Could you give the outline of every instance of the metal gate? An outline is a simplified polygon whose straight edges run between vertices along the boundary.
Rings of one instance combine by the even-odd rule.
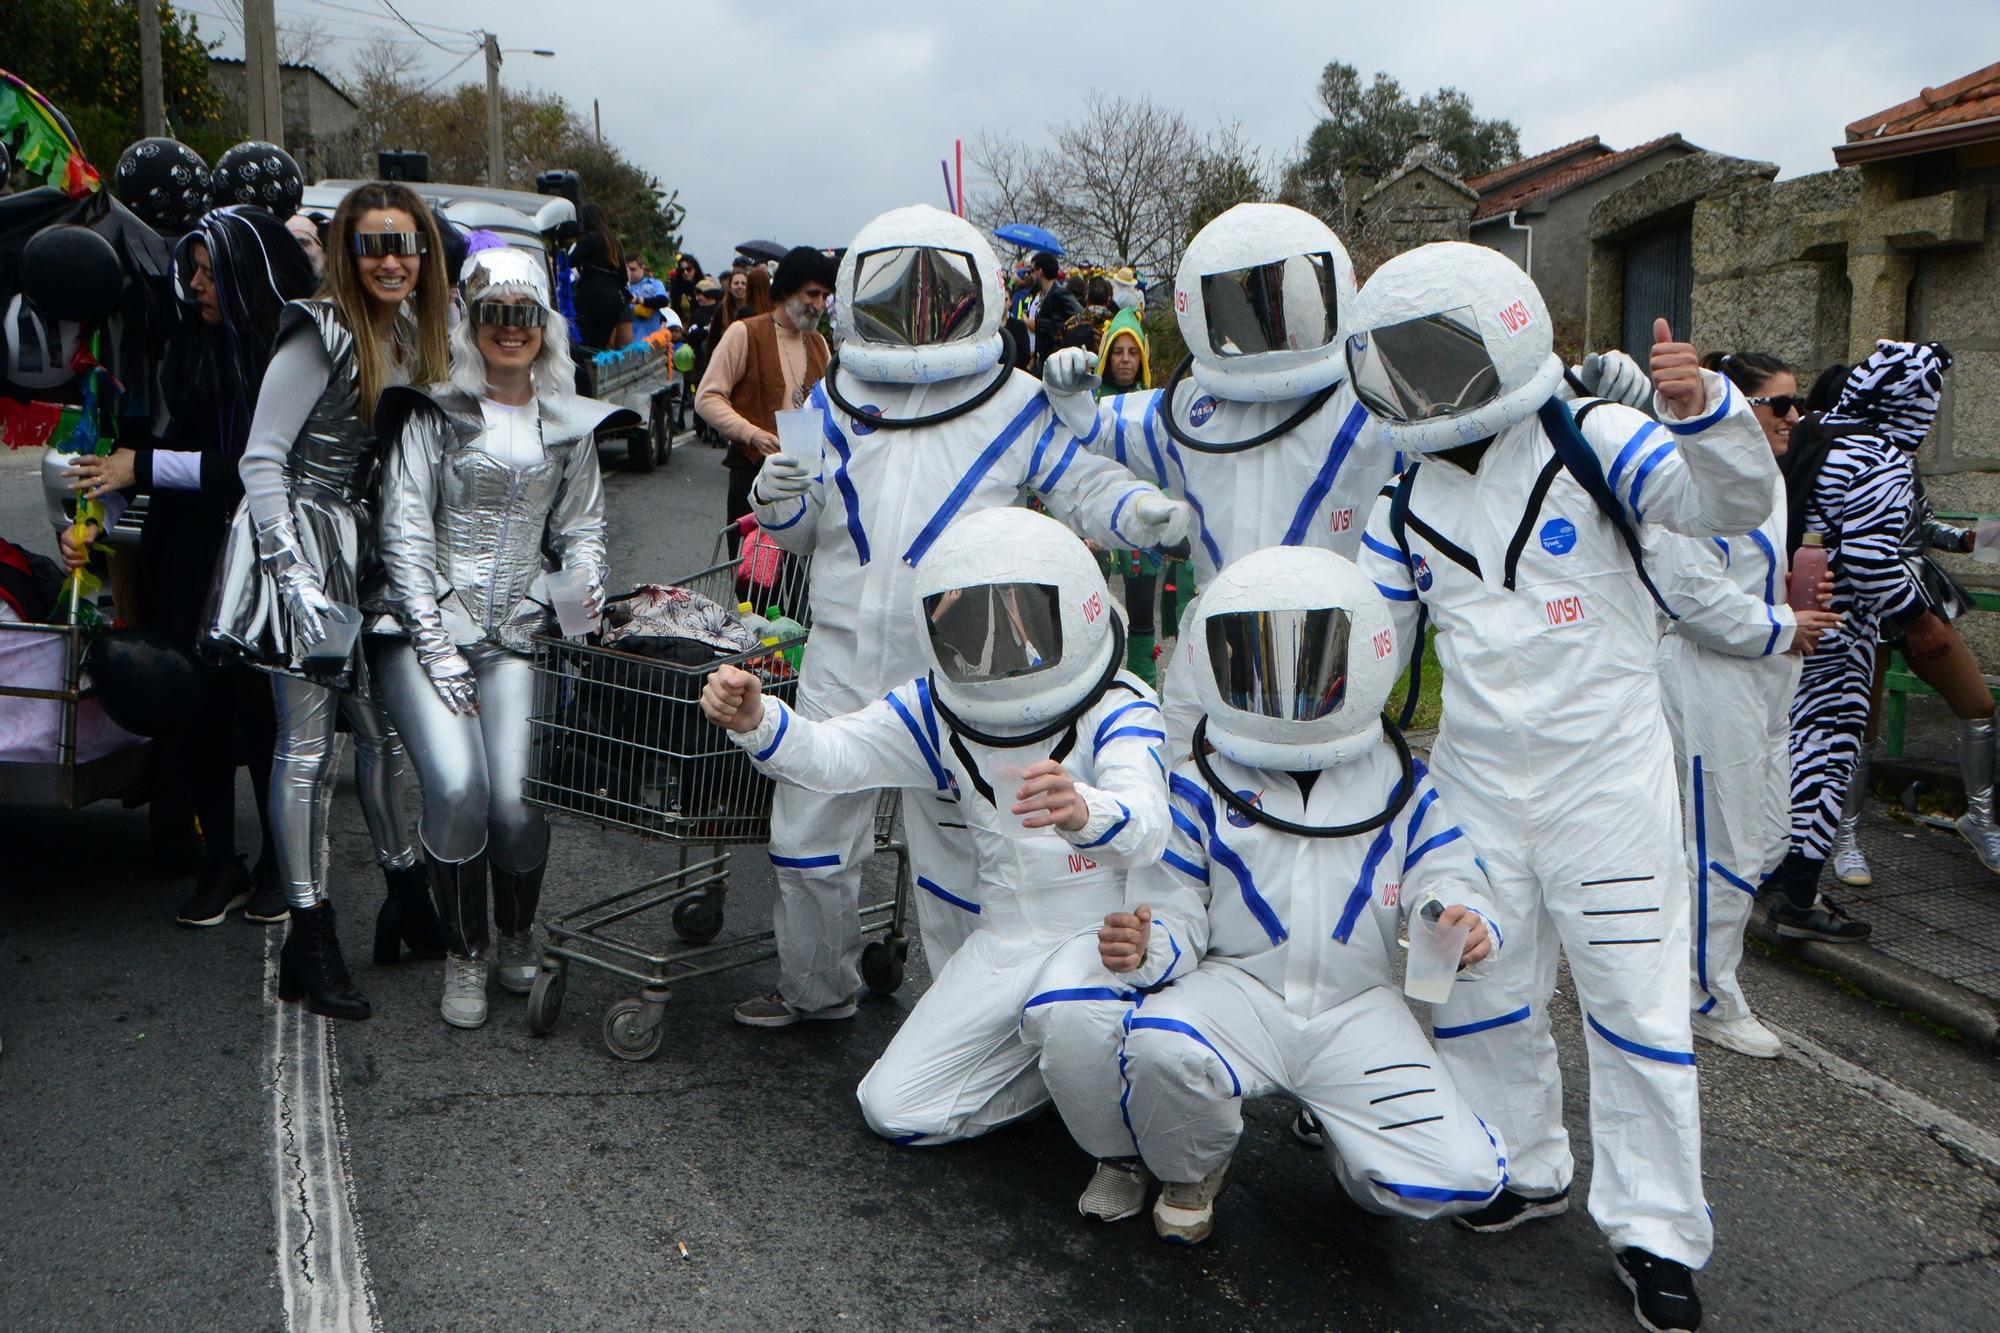
[[[1623,246],[1623,308],[1621,348],[1644,364],[1653,342],[1653,321],[1660,316],[1668,319],[1678,340],[1690,339],[1692,274],[1691,261],[1691,218],[1685,218],[1640,234]]]

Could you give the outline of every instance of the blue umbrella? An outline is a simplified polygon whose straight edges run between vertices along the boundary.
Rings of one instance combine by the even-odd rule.
[[[1041,227],[1024,223],[1008,223],[994,229],[992,234],[999,239],[1024,248],[1046,251],[1059,257],[1064,253],[1062,244],[1054,234]]]

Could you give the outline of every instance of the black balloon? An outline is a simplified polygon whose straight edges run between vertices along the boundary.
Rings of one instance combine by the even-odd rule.
[[[155,137],[140,140],[124,149],[114,171],[112,183],[117,198],[155,230],[172,235],[190,230],[211,205],[211,172],[206,162],[192,149],[171,138]]]
[[[124,290],[124,274],[117,252],[109,241],[89,228],[74,224],[57,224],[36,232],[21,251],[20,289],[40,312],[53,318],[93,325],[117,310]]]
[[[92,642],[85,661],[93,685],[107,715],[122,728],[137,735],[151,737],[170,735],[186,728],[196,709],[198,689],[194,664],[190,654],[162,632],[114,629],[100,632]]]
[[[218,158],[213,173],[214,205],[248,204],[264,207],[282,220],[298,212],[304,185],[302,172],[294,159],[281,148],[268,142],[252,141],[231,147]]]

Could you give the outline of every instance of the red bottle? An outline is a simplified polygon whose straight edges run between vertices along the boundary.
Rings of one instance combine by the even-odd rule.
[[[1787,593],[1788,605],[1795,611],[1821,610],[1820,585],[1828,569],[1829,554],[1822,544],[1820,534],[1807,533],[1793,558]]]

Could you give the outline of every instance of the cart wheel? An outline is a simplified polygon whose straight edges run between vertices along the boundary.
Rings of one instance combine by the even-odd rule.
[[[652,400],[648,435],[657,465],[665,465],[671,458],[673,432],[666,394],[660,394]]]
[[[712,942],[720,935],[724,922],[724,914],[721,902],[707,893],[681,900],[672,911],[671,924],[679,938],[690,945],[704,945]]]
[[[566,982],[566,969],[560,966],[552,967],[545,964],[538,972],[528,997],[526,1017],[529,1031],[535,1036],[546,1036],[553,1032],[561,1012]]]
[[[893,935],[870,943],[865,947],[860,960],[861,976],[872,993],[879,995],[891,995],[903,984],[909,942],[905,936]]]
[[[627,998],[615,1002],[606,1012],[603,1025],[605,1044],[612,1054],[621,1059],[637,1062],[647,1060],[656,1053],[662,1043],[664,1032],[664,1003]]]
[[[628,469],[640,472],[651,472],[657,467],[654,446],[649,430],[639,429],[626,432],[622,437],[626,450],[626,462]]]

